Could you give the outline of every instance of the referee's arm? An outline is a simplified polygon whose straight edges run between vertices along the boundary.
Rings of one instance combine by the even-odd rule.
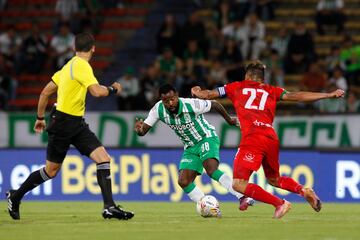
[[[49,97],[56,92],[58,87],[57,86],[53,81],[50,81],[44,88],[41,93],[39,98],[38,105],[37,114],[38,118],[44,118],[46,107],[47,106]]]
[[[104,97],[108,96],[113,93],[120,93],[121,89],[121,85],[117,82],[115,82],[109,87],[108,87],[98,84],[93,84],[88,87],[88,90],[92,96],[97,97]]]
[[[42,91],[39,98],[38,104],[37,115],[37,119],[35,123],[34,129],[36,133],[41,133],[45,129],[46,125],[44,117],[45,113],[46,105],[47,107],[49,97],[56,92],[58,87],[57,86],[53,81],[50,81],[45,87]]]

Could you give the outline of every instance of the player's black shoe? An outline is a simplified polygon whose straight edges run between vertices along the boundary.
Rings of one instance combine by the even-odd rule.
[[[103,211],[102,216],[106,219],[116,218],[120,220],[126,220],[131,219],[134,215],[134,213],[133,212],[129,212],[124,210],[118,206],[109,206],[111,207],[104,208]]]
[[[19,209],[20,201],[15,201],[11,199],[11,196],[14,194],[15,190],[8,190],[10,191],[6,192],[6,196],[8,204],[8,211],[11,217],[15,220],[19,220],[20,218],[20,214]]]

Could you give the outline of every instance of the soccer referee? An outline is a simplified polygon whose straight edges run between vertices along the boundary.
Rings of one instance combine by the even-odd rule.
[[[85,100],[87,91],[95,97],[104,97],[121,92],[121,85],[115,82],[111,86],[107,87],[100,85],[94,75],[91,67],[89,61],[95,51],[95,41],[92,35],[83,33],[76,36],[75,41],[75,47],[76,55],[64,65],[62,69],[55,73],[50,81],[41,92],[38,104],[37,118],[34,129],[37,133],[41,133],[46,127],[46,123],[44,119],[45,110],[50,96],[57,91],[57,102],[56,111],[52,113],[50,123],[46,130],[48,133],[48,141],[46,166],[43,168],[31,173],[18,190],[11,190],[6,193],[8,204],[8,212],[13,219],[20,219],[19,205],[21,200],[26,193],[42,183],[55,177],[61,168],[62,163],[71,144],[75,146],[80,153],[87,156],[96,162],[97,166],[97,180],[101,190],[104,203],[104,208],[102,214],[103,218],[131,219],[134,215],[134,213],[126,211],[116,206],[112,196],[110,170],[110,156],[95,135],[89,128],[83,117],[85,110]]]

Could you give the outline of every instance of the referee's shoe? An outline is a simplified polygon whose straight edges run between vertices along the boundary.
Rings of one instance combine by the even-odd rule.
[[[121,206],[111,206],[103,209],[102,217],[103,215],[104,219],[107,219],[116,218],[120,220],[126,220],[131,219],[134,215],[134,213],[133,212],[129,212],[124,210],[119,207]]]
[[[10,191],[6,192],[6,196],[8,204],[8,211],[11,217],[15,220],[19,220],[20,218],[20,214],[19,209],[20,201],[15,201],[11,199],[11,196],[14,194],[15,190],[8,190]]]

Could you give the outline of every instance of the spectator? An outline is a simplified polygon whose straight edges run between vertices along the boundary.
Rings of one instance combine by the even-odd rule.
[[[8,88],[10,80],[9,76],[6,73],[6,67],[5,60],[4,56],[0,54],[0,111],[1,109],[6,110],[9,96],[8,98]]]
[[[78,1],[76,0],[57,0],[55,7],[55,12],[58,13],[60,18],[60,22],[69,22],[74,15],[76,15],[79,11]]]
[[[215,25],[210,25],[210,26],[207,32],[207,45],[209,49],[208,53],[206,54],[208,58],[209,57],[211,56],[210,52],[214,53],[212,54],[220,55],[221,52],[224,46],[224,37],[221,32],[222,31],[219,31]]]
[[[125,3],[123,3],[123,0],[115,0],[113,1],[117,2],[116,7],[122,9],[120,8],[125,8]]]
[[[327,71],[331,76],[335,68],[339,67],[344,70],[346,69],[346,66],[345,61],[342,60],[340,55],[341,51],[340,47],[336,45],[331,46],[331,50],[330,54],[326,57],[325,61],[326,67],[327,65]]]
[[[236,18],[239,19],[244,20],[248,14],[249,12],[250,5],[249,1],[251,0],[235,0],[234,3],[234,7],[236,14]]]
[[[60,32],[52,38],[51,42],[51,46],[53,49],[53,55],[55,62],[56,69],[58,69],[62,67],[65,63],[67,61],[73,57],[74,54],[73,49],[75,36],[70,32],[69,27],[67,24],[62,24],[60,28]]]
[[[79,0],[79,9],[82,11],[84,11],[92,16],[97,14],[98,13],[99,13],[103,6],[102,5],[101,1],[97,0]]]
[[[324,34],[324,30],[323,26],[326,25],[336,25],[337,29],[337,33],[342,33],[344,29],[344,23],[346,19],[346,17],[343,11],[344,5],[344,4],[343,0],[319,0],[317,7],[316,18],[315,18],[317,26],[317,30],[318,34],[322,35]]]
[[[346,104],[346,112],[351,113],[360,113],[360,101],[357,97],[354,91],[350,90],[347,95]]]
[[[248,11],[256,13],[263,21],[271,20],[274,19],[274,1],[270,0],[249,0],[248,3],[249,1]]]
[[[226,26],[236,18],[236,14],[235,13],[231,7],[230,3],[228,1],[224,0],[220,2],[219,6],[217,6],[214,12],[214,18],[217,25],[219,29],[221,29],[225,26]]]
[[[0,0],[0,9],[2,12],[5,8],[6,10],[7,4],[7,0]]]
[[[161,26],[158,33],[157,34],[157,49],[159,53],[166,47],[170,47],[174,53],[175,55],[180,56],[180,48],[179,44],[180,32],[180,28],[175,19],[174,15],[170,14],[167,14],[164,21]]]
[[[79,0],[79,8],[82,15],[81,28],[84,29],[91,29],[91,33],[95,35],[99,33],[103,19],[103,15],[99,12],[101,11],[103,7],[101,1],[97,0]]]
[[[227,78],[230,82],[234,81],[238,81],[242,79],[243,79],[242,56],[240,51],[238,48],[234,39],[229,38],[225,41],[225,45],[223,50],[220,56],[220,60],[221,60],[227,72],[226,74]]]
[[[260,21],[255,13],[251,14],[250,14],[245,24],[245,29],[244,33],[247,35],[239,39],[244,39],[244,41],[241,46],[242,54],[242,56],[246,59],[248,59],[248,55],[252,61],[253,60],[259,59],[261,52],[266,48],[266,44],[264,40],[265,34],[265,25]]]
[[[285,27],[281,27],[283,28],[280,28],[278,35],[274,36],[272,40],[271,47],[271,49],[276,50],[278,53],[281,60],[284,60],[285,57],[287,52],[287,49],[289,41],[288,29]]]
[[[265,58],[264,62],[266,66],[265,77],[265,82],[268,84],[274,85],[280,87],[284,87],[284,75],[281,58],[280,57],[278,53],[274,48],[273,51],[272,49],[270,55],[266,60]]]
[[[301,21],[297,21],[295,24],[295,28],[294,32],[290,37],[287,49],[287,53],[284,64],[284,69],[287,74],[304,73],[308,67],[308,63],[314,60],[315,58],[314,43],[313,39],[311,35],[306,28],[305,23]]]
[[[188,42],[188,46],[186,50],[184,51],[183,58],[185,62],[185,66],[187,74],[195,74],[196,78],[201,79],[203,78],[204,70],[204,54],[202,50],[198,47],[197,41],[193,40]]]
[[[247,30],[244,23],[241,19],[238,18],[231,22],[222,28],[222,33],[225,38],[231,38],[235,40],[238,44],[239,42],[239,46],[246,40],[247,36]]]
[[[303,76],[300,87],[302,91],[318,92],[322,92],[328,84],[327,85],[327,80],[326,75],[321,69],[318,62],[314,62],[310,64],[309,69]]]
[[[118,8],[120,9],[125,7],[124,2],[123,4],[123,0],[103,0],[101,1],[104,8],[109,9]]]
[[[198,46],[201,46],[202,49],[205,53],[208,50],[203,48],[206,46],[206,33],[204,25],[199,19],[198,13],[194,12],[189,16],[188,20],[184,25],[182,29],[183,45],[184,46],[191,40],[195,40],[198,42]]]
[[[329,79],[330,84],[334,84],[336,87],[341,89],[345,91],[345,93],[348,89],[347,81],[343,75],[343,70],[339,67],[335,67],[333,72],[333,76]]]
[[[230,39],[234,39],[237,45],[237,46],[241,52],[241,55],[242,59],[246,59],[246,55],[247,53],[249,43],[248,34],[248,29],[244,23],[243,20],[239,19],[235,19],[235,21],[229,24],[225,27],[222,30],[224,37]]]
[[[183,67],[183,64],[181,60],[175,56],[174,55],[172,50],[168,47],[167,47],[163,50],[163,54],[158,57],[155,63],[156,70],[160,73],[161,81],[161,85],[168,83],[174,84],[179,90],[182,83],[182,80],[180,76],[179,76]]]
[[[219,52],[219,49],[217,49],[213,48],[209,49],[207,56],[209,56],[205,59],[204,64],[207,73],[209,72],[211,67],[213,66],[214,62],[219,61],[220,61],[221,57],[222,49],[223,51],[224,45]]]
[[[0,54],[2,54],[5,59],[7,65],[12,66],[10,67],[15,68],[16,72],[20,72],[19,65],[19,51],[21,46],[22,40],[21,38],[17,36],[15,30],[14,26],[10,25],[12,26],[8,26],[7,31],[1,34],[0,37]]]
[[[341,60],[345,62],[346,66],[346,75],[350,85],[354,85],[359,86],[360,84],[360,76],[359,78],[360,72],[360,45],[355,45],[352,40],[351,37],[346,37],[342,46],[343,46],[343,50],[341,51],[340,56]]]
[[[191,95],[191,88],[194,86],[202,86],[204,87],[206,83],[205,84],[205,79],[201,78],[201,79],[196,76],[194,72],[191,72],[187,71],[183,76],[182,82],[179,86],[178,88],[180,89],[179,94],[181,96],[186,97],[190,97]]]
[[[200,49],[199,48],[197,42],[194,40],[190,41],[189,41],[187,45],[188,45],[184,52],[183,59],[186,61],[190,60],[190,59],[194,61],[195,65],[201,65],[204,60],[204,54],[202,50]]]
[[[149,106],[153,106],[153,104],[155,104],[158,99],[158,94],[157,96],[158,89],[161,85],[161,80],[159,76],[159,74],[155,66],[156,65],[150,65],[146,70],[142,78],[141,79],[141,88],[144,93],[146,100],[148,104],[147,104],[146,108]]]
[[[208,89],[212,89],[225,85],[227,82],[226,76],[226,72],[221,62],[222,61],[216,60],[216,62],[215,60],[210,68],[210,71],[207,77],[207,87]]]
[[[34,23],[32,27],[31,33],[28,37],[24,39],[21,50],[21,68],[25,71],[34,74],[40,73],[47,59],[47,53],[48,41],[45,35],[41,34],[39,28],[38,24]]]
[[[0,75],[0,110],[6,110],[8,105],[8,97],[5,87],[3,85],[3,76]]]
[[[68,23],[70,27],[71,31],[71,32],[76,34],[79,33],[80,28],[80,24],[79,20],[80,14],[79,10],[78,1],[76,0],[57,0],[55,7],[55,11],[58,15],[59,13],[59,18],[55,26],[55,34],[57,34],[62,23]]]
[[[17,84],[16,80],[12,78],[9,74],[9,70],[6,65],[4,56],[0,54],[0,109],[7,109],[8,101],[8,100],[13,99],[15,99],[16,95],[16,90]]]
[[[132,67],[128,67],[124,75],[116,81],[122,85],[122,90],[118,98],[118,109],[121,110],[136,110],[140,109],[143,102],[140,101],[140,87],[139,80],[134,75],[134,70]]]
[[[322,99],[324,100],[318,102],[319,106],[319,109],[321,113],[344,113],[346,110],[346,103],[344,99],[345,98],[334,99],[336,98],[329,98],[325,99]],[[337,89],[336,85],[332,84],[329,84],[325,91],[327,92],[330,91],[334,91]]]

